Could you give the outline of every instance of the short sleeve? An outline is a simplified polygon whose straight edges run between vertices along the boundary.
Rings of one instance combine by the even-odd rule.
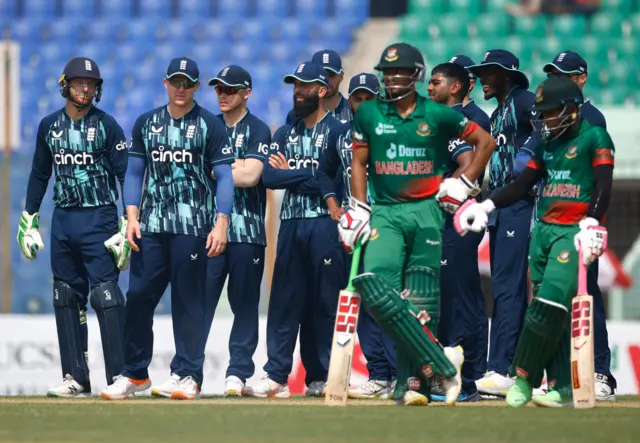
[[[604,129],[600,127],[595,127],[591,129],[592,133],[592,138],[593,140],[590,147],[592,162],[592,166],[594,167],[602,165],[614,165],[614,160],[615,150],[613,142],[608,132]]]
[[[143,131],[144,131],[147,119],[147,114],[142,114],[135,122],[132,130],[131,147],[129,151],[129,155],[133,156],[142,157],[146,157],[146,151],[144,141],[144,136]]]
[[[235,161],[233,149],[231,148],[227,132],[223,122],[219,119],[213,116],[205,121],[208,129],[207,134],[205,153],[205,157],[213,167],[218,164],[231,163]]]
[[[449,139],[459,139],[463,140],[479,126],[470,120],[463,114],[443,105],[440,109],[439,121],[437,123],[442,130],[444,135],[448,136]]]
[[[531,118],[535,115],[535,111],[532,111],[532,108],[535,101],[535,94],[529,91],[523,91],[517,95],[515,99],[515,109],[518,123],[527,127],[531,127]]]
[[[526,166],[527,167],[536,170],[541,171],[545,170],[543,158],[544,144],[536,142],[533,146],[534,150],[531,157]]]
[[[364,148],[368,148],[369,142],[369,134],[367,129],[368,123],[367,111],[369,107],[367,103],[361,104],[356,113],[352,122],[352,127],[353,149]]]
[[[279,128],[275,133],[273,137],[269,146],[269,155],[273,154],[277,154],[279,152],[284,152],[285,143],[287,134],[291,127],[290,125],[284,125]]]
[[[256,123],[251,126],[251,133],[249,146],[245,155],[245,158],[253,158],[258,159],[264,162],[267,160],[269,153],[269,147],[271,143],[271,134],[268,126],[261,121],[256,120]]]
[[[456,160],[461,155],[466,152],[473,152],[473,146],[462,140],[458,139],[453,139],[449,141],[448,147],[452,160]]]

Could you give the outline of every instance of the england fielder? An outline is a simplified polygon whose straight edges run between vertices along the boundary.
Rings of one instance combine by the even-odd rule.
[[[511,407],[525,406],[532,398],[532,390],[540,384],[545,369],[550,380],[554,380],[548,393],[533,398],[535,405],[550,407],[560,407],[572,404],[572,391],[570,361],[570,307],[578,285],[578,250],[581,250],[584,264],[589,265],[603,253],[606,243],[607,229],[600,225],[607,209],[610,198],[613,173],[614,151],[612,140],[604,128],[592,126],[580,117],[580,109],[584,101],[580,88],[569,79],[553,76],[543,82],[538,89],[532,110],[542,115],[533,122],[541,142],[534,156],[517,179],[481,203],[470,200],[455,213],[457,231],[463,234],[469,230],[480,231],[485,229],[489,214],[497,208],[505,207],[526,195],[533,185],[544,179],[543,190],[538,207],[539,221],[534,228],[530,250],[531,279],[534,286],[534,298],[527,310],[523,329],[518,342],[510,372],[517,379],[505,398]]]
[[[153,354],[153,312],[167,287],[171,283],[172,320],[177,361],[173,371],[182,379],[170,395],[175,399],[194,399],[199,397],[206,340],[206,292],[207,256],[215,256],[224,252],[234,191],[232,173],[233,152],[223,122],[198,105],[193,97],[199,86],[199,69],[193,60],[184,57],[172,59],[163,82],[170,98],[168,104],[141,115],[134,124],[124,197],[128,217],[127,240],[133,250],[124,331],[125,361],[121,376],[101,393],[108,400],[124,399],[151,386],[147,371]],[[216,178],[217,219],[213,230],[213,194],[209,177],[213,168]]]
[[[463,362],[462,347],[442,349],[429,330],[438,330],[440,287],[439,279],[444,215],[433,196],[441,190],[441,201],[461,202],[480,190],[474,182],[484,167],[494,147],[491,136],[458,112],[422,97],[416,93],[416,84],[424,79],[424,58],[416,48],[405,43],[396,43],[385,49],[375,70],[382,72],[384,94],[378,99],[364,103],[358,108],[353,125],[354,154],[351,172],[352,197],[348,208],[340,220],[339,231],[344,246],[349,250],[358,242],[368,242],[365,254],[365,272],[353,281],[362,297],[364,305],[382,328],[387,331],[397,344],[397,384],[393,397],[398,405],[427,405],[430,392],[430,380],[435,375],[441,377],[447,404],[455,404],[461,389],[460,369]],[[459,138],[475,146],[474,159],[459,178],[443,179],[442,175],[449,158],[448,145],[451,138]],[[369,168],[368,180],[373,206],[367,205],[367,164]]]
[[[320,374],[307,374],[306,385],[321,395],[326,380],[338,292],[346,283],[346,259],[339,244],[336,226],[330,215],[337,217],[341,210],[334,197],[330,209],[325,203],[315,176],[323,153],[329,149],[337,149],[338,138],[347,129],[324,109],[323,101],[328,89],[328,80],[322,65],[310,61],[300,64],[294,73],[285,77],[285,83],[294,84],[294,108],[297,118],[293,125],[285,125],[278,129],[271,144],[271,154],[263,172],[263,180],[266,188],[286,190],[281,211],[281,219],[269,306],[267,325],[267,341],[268,361],[264,367],[266,374],[258,385],[245,387],[243,395],[262,397],[289,398],[290,392],[287,382],[292,368],[292,359],[299,327],[310,328],[314,335],[314,342],[322,368]],[[302,314],[309,308],[314,315],[308,318]],[[319,387],[310,386],[314,381]],[[313,324],[302,324],[311,320]],[[334,196],[339,194],[332,190]]]
[[[46,395],[54,397],[79,397],[91,395],[87,350],[88,340],[85,311],[89,301],[96,312],[100,327],[108,385],[121,372],[123,361],[122,339],[124,308],[124,297],[117,283],[119,274],[118,263],[123,270],[127,265],[120,242],[116,241],[119,231],[117,209],[115,203],[118,197],[116,182],[123,188],[127,164],[127,153],[124,131],[112,117],[94,106],[101,98],[103,81],[97,64],[89,58],[77,57],[68,62],[59,81],[62,96],[67,100],[64,108],[42,119],[39,126],[31,173],[29,178],[25,209],[22,213],[17,238],[23,254],[32,261],[44,247],[39,231],[39,211],[53,169],[55,173],[54,200],[55,207],[51,227],[51,266],[53,274],[53,302],[59,343],[63,380],[60,386],[50,389]]]
[[[491,268],[491,287],[493,295],[493,308],[490,337],[490,350],[487,371],[484,377],[476,382],[478,391],[483,394],[504,396],[514,380],[508,376],[508,371],[523,322],[527,303],[527,260],[530,229],[535,193],[531,192],[513,204],[492,213],[489,225]],[[525,74],[519,70],[519,59],[507,51],[498,49],[488,51],[481,64],[468,67],[478,77],[483,86],[485,100],[496,99],[499,105],[491,115],[491,130],[498,147],[490,159],[489,196],[506,185],[522,171],[533,153],[525,144],[532,134],[530,115],[534,94],[527,90],[529,83]]]
[[[478,248],[484,233],[476,233],[461,238],[455,231],[451,214],[446,214],[440,275],[441,293],[441,319],[437,335],[440,342],[445,346],[453,347],[460,344],[464,350],[464,363],[462,367],[462,391],[458,401],[472,402],[481,400],[474,381],[482,376],[478,368],[483,366],[482,359],[485,354],[480,346],[486,342],[482,338],[487,321],[487,317],[478,264]],[[430,99],[453,109],[480,125],[485,131],[490,132],[490,123],[487,115],[471,113],[463,105],[464,98],[468,96],[470,85],[469,72],[464,67],[454,63],[444,63],[433,68],[427,91]],[[458,139],[451,139],[449,143],[450,160],[447,165],[444,177],[458,176],[466,169],[472,160],[474,147]],[[444,401],[444,396],[434,391],[432,396],[435,401]],[[445,211],[454,212],[456,208],[451,208],[445,203]],[[481,184],[485,173],[481,173],[477,181]],[[481,194],[477,194],[476,200],[481,200]]]

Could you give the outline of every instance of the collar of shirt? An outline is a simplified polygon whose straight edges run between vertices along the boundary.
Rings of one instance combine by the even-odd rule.
[[[416,104],[415,108],[411,114],[404,118],[401,117],[396,108],[393,102],[386,102],[378,101],[384,114],[391,117],[402,120],[408,120],[418,118],[425,118],[424,104],[428,100],[416,92]]]
[[[332,114],[329,112],[325,112],[325,115],[317,122],[315,126],[311,128],[307,128],[303,118],[297,118],[296,122],[293,125],[296,132],[296,133],[300,133],[303,134],[308,130],[313,130],[330,116]]]
[[[230,126],[227,125],[225,120],[224,119],[224,115],[222,112],[221,117],[223,122],[228,129],[230,129],[234,128],[246,118],[250,113],[249,109],[247,107],[244,112],[240,119],[238,119],[234,125]]]
[[[79,119],[74,121],[81,121],[89,117],[95,113],[96,109],[95,105],[92,104],[87,112],[84,116]],[[68,120],[73,120],[68,114],[66,111],[66,107],[62,107],[62,111],[66,118],[70,119]]]
[[[348,105],[348,103],[344,96],[339,92],[340,98],[341,98],[337,105],[335,109],[331,110],[326,111],[335,115],[341,113],[344,108],[344,107]]]
[[[467,101],[467,103],[462,105],[463,108],[473,103],[474,103],[474,99],[470,99],[468,103]]]
[[[198,105],[197,101],[195,99],[191,108],[190,108],[188,112],[178,119],[174,118],[171,114],[169,110],[169,104],[167,104],[165,108],[166,108],[167,115],[173,120],[177,121],[181,121],[182,120],[194,110]]]

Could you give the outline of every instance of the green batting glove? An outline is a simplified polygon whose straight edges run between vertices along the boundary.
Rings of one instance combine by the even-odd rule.
[[[26,258],[32,260],[36,258],[36,252],[44,250],[44,245],[42,239],[38,230],[39,226],[39,212],[32,215],[25,211],[24,210],[21,215],[17,237],[18,242],[22,251]]]
[[[124,270],[128,268],[131,254],[130,246],[126,240],[127,222],[126,217],[120,217],[118,232],[106,241],[104,243],[105,247],[113,254],[117,264],[117,266],[120,270]]]

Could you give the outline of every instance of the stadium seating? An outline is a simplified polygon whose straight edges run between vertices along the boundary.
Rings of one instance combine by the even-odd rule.
[[[241,64],[252,74],[254,89],[249,104],[251,111],[262,118],[273,128],[279,126],[292,105],[291,87],[282,83],[283,76],[293,70],[298,63],[310,59],[313,52],[328,47],[344,54],[350,47],[354,30],[364,22],[369,11],[368,0],[0,0],[0,36],[19,41],[21,49],[21,104],[23,148],[12,155],[11,198],[12,226],[17,226],[24,201],[38,123],[41,118],[63,106],[57,83],[65,63],[73,56],[82,55],[95,59],[105,80],[103,97],[98,106],[114,115],[128,135],[138,114],[167,102],[162,80],[170,58],[187,55],[198,62],[203,83],[195,98],[212,112],[218,112],[215,92],[205,83],[229,63]],[[11,245],[14,267],[13,311],[18,313],[31,312],[51,312],[51,280],[49,248],[45,249],[34,262],[25,259],[13,241]],[[52,205],[50,189],[42,205],[41,231],[46,244],[50,244],[48,226]],[[158,310],[170,313],[170,299],[166,298]],[[122,288],[128,287],[128,271],[121,276]]]

